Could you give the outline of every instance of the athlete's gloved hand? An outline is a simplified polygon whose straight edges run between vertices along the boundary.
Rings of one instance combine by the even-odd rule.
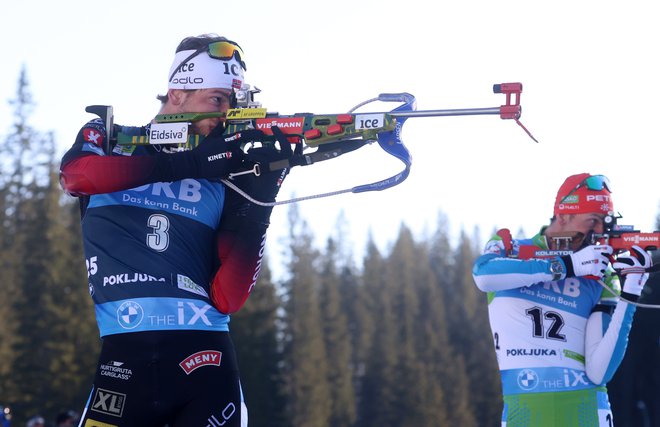
[[[241,150],[241,145],[251,141],[258,141],[264,138],[263,132],[256,130],[249,130],[227,135],[219,134],[225,128],[218,126],[213,132],[201,142],[199,146],[190,151],[169,154],[163,153],[156,155],[156,173],[160,181],[175,181],[185,178],[225,178],[231,173],[239,170],[245,157],[245,153]]]
[[[590,245],[574,253],[560,257],[566,268],[566,277],[572,277],[593,276],[602,278],[609,263],[609,257],[613,252],[613,248],[608,245]]]
[[[255,200],[265,203],[274,203],[284,180],[289,172],[289,168],[285,167],[281,169],[270,170],[270,166],[274,161],[279,165],[288,165],[294,153],[286,136],[276,125],[271,128],[275,137],[280,146],[279,150],[273,143],[249,149],[246,156],[246,163],[255,163],[259,165],[260,174],[256,176],[252,174],[239,175],[233,178],[237,186],[247,193]],[[268,225],[273,206],[265,206],[250,202],[244,204],[242,213],[249,221],[261,224]]]
[[[631,251],[618,255],[616,260],[613,264],[613,268],[624,278],[623,291],[630,294],[640,296],[643,288],[650,274],[646,272],[652,265],[652,259],[649,253],[638,246],[633,246]]]

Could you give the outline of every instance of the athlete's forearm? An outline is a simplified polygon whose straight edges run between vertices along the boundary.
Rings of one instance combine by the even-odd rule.
[[[473,267],[473,277],[477,286],[481,291],[488,292],[493,292],[530,286],[534,284],[552,280],[553,276],[550,270],[550,261],[545,259],[533,259],[523,260],[499,255],[492,253],[486,253],[477,259]]]
[[[634,314],[636,307],[623,300],[619,300],[611,317],[608,313],[597,311],[591,314],[587,322],[585,341],[585,370],[590,380],[596,384],[604,384],[611,380],[623,358],[627,347],[628,337],[632,324]]]
[[[261,271],[266,239],[266,226],[259,227],[244,227],[237,229],[221,230],[218,235],[218,254],[221,264],[211,284],[211,298],[216,308],[222,313],[229,314],[236,312],[244,305],[258,278]]]

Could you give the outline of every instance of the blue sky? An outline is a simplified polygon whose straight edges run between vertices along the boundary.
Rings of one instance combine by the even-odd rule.
[[[498,107],[504,98],[491,92],[493,83],[523,82],[522,122],[540,142],[536,144],[514,123],[492,116],[423,118],[407,120],[402,136],[414,159],[409,180],[390,190],[305,201],[298,206],[321,243],[336,228],[339,212],[343,212],[355,251],[362,251],[368,231],[384,250],[394,238],[403,221],[419,236],[434,228],[439,211],[447,216],[453,232],[478,226],[485,239],[495,227],[523,228],[530,236],[550,219],[555,192],[567,175],[582,172],[607,174],[613,184],[615,208],[625,216],[621,222],[651,231],[660,206],[657,123],[660,111],[660,67],[657,60],[659,32],[652,1],[569,1],[541,2],[519,1],[338,1],[317,3],[296,0],[229,2],[225,1],[93,2],[66,0],[56,2],[27,0],[6,5],[0,20],[3,57],[0,100],[13,98],[20,69],[25,64],[37,107],[32,121],[40,131],[54,131],[61,153],[69,146],[81,126],[92,117],[83,110],[89,104],[113,104],[117,124],[145,125],[159,110],[155,96],[166,91],[167,74],[178,42],[185,37],[213,31],[240,43],[246,54],[247,82],[263,90],[258,99],[270,110],[290,115],[297,112],[340,113],[383,92],[409,92],[416,96],[419,110]],[[292,170],[281,197],[302,196],[348,188],[392,175],[401,166],[373,145],[335,160]],[[279,205],[273,213],[272,243],[287,233],[287,208]],[[0,136],[8,132],[12,113],[6,101],[0,104]],[[389,109],[389,105],[376,105],[370,111]]]

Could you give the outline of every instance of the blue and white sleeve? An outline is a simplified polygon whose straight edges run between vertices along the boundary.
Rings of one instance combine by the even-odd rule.
[[[550,269],[551,259],[528,259],[524,260],[513,257],[507,256],[505,247],[501,239],[495,237],[487,243],[483,254],[475,262],[473,266],[473,278],[477,287],[483,292],[493,292],[530,286],[534,284],[553,280],[553,275]]]
[[[629,333],[631,329],[636,306],[620,299],[616,304],[612,316],[608,311],[603,309],[594,311],[587,320],[585,342],[585,370],[590,380],[597,385],[605,384],[611,380],[624,357],[627,346]],[[605,304],[600,304],[599,307],[609,307]]]

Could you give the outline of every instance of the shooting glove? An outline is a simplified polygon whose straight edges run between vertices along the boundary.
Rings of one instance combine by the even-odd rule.
[[[619,255],[613,264],[613,268],[624,278],[623,291],[633,295],[640,296],[644,285],[649,277],[649,273],[645,272],[652,266],[652,260],[650,254],[638,246],[633,246],[631,251]]]
[[[156,155],[156,174],[160,181],[175,181],[185,178],[202,178],[206,179],[227,177],[231,173],[239,170],[246,155],[240,147],[247,142],[263,140],[263,132],[256,130],[249,130],[227,135],[221,135],[225,127],[217,126],[202,142],[199,146],[190,151],[169,154],[161,153]]]
[[[257,176],[253,174],[238,175],[233,178],[233,182],[255,200],[266,203],[274,202],[284,180],[289,172],[289,168],[270,170],[270,163],[275,162],[286,164],[292,158],[294,153],[286,136],[276,125],[272,129],[274,137],[280,145],[279,150],[273,143],[249,149],[246,155],[246,163],[259,163],[260,174]],[[273,206],[263,206],[244,199],[236,216],[251,223],[268,226]]]
[[[594,276],[600,279],[604,276],[609,260],[608,256],[612,254],[613,248],[608,245],[590,245],[574,253],[560,257],[566,268],[566,277],[571,277]]]

